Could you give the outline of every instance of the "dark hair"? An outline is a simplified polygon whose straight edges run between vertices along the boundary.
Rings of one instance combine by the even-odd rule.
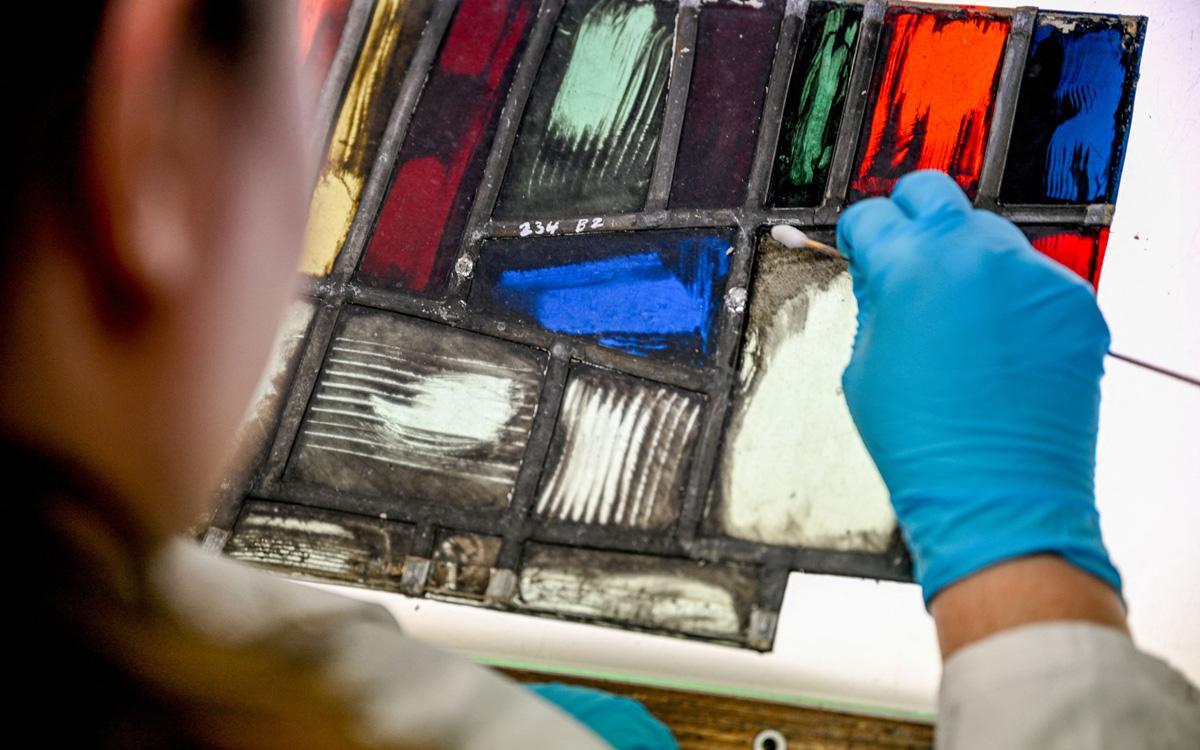
[[[152,552],[134,520],[122,517],[114,489],[71,457],[51,452],[18,436],[0,435],[0,472],[24,495],[12,505],[9,553],[15,555],[17,635],[15,639],[19,716],[39,715],[39,741],[76,747],[203,748],[366,748],[354,734],[354,713],[323,684],[317,666],[268,647],[225,644],[201,635],[178,618],[156,594],[148,573]],[[3,146],[11,171],[3,182],[5,270],[14,279],[24,214],[50,198],[67,208],[83,196],[82,154],[86,143],[85,113],[93,90],[91,68],[107,5],[103,0],[88,0],[65,8],[55,2],[21,2],[5,13],[11,30],[50,40],[54,47],[29,60],[15,44],[0,46],[3,63],[14,84],[6,93],[18,112],[6,120],[11,131]],[[255,54],[255,39],[282,5],[273,0],[194,0],[192,25],[198,50],[235,70],[248,70],[247,59]],[[64,212],[82,224],[87,217]]]

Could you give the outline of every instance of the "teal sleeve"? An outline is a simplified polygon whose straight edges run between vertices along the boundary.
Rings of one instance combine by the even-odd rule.
[[[667,726],[655,717],[638,701],[591,688],[555,683],[533,684],[525,686],[544,699],[554,704],[596,733],[617,750],[678,750],[678,745]]]

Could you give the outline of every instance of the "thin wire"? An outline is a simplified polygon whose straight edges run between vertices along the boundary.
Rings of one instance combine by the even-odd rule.
[[[1148,370],[1173,378],[1196,387],[1200,387],[1200,379],[1175,371],[1157,366],[1138,359],[1114,352],[1110,350],[1108,353],[1111,357]]]

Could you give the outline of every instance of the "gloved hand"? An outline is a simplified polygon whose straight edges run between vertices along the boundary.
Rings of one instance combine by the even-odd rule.
[[[610,694],[600,690],[558,683],[525,685],[532,691],[560,708],[591,729],[617,750],[678,750],[678,746],[668,728],[634,699]]]
[[[838,246],[848,256],[859,313],[853,354],[842,381],[852,418],[887,485],[927,603],[944,587],[987,566],[1016,556],[1052,552],[1120,590],[1120,578],[1102,543],[1093,486],[1101,375],[1110,335],[1088,283],[1034,250],[1016,226],[992,213],[974,209],[954,181],[940,172],[924,171],[907,175],[897,183],[891,198],[873,198],[851,206],[838,221]]]

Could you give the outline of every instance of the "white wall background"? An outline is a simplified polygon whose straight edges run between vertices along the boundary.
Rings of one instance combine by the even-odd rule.
[[[574,670],[884,713],[932,713],[940,670],[933,629],[916,586],[793,573],[788,586],[774,652],[768,654],[421,600],[351,588],[311,584],[386,603],[410,634],[476,658],[562,670]],[[1062,0],[1054,9],[1150,15],[1129,149],[1098,298],[1113,332],[1113,350],[1200,378],[1200,223],[1200,3],[1195,0]],[[1200,684],[1200,389],[1111,359],[1104,385],[1097,483],[1103,526],[1110,552],[1124,576],[1132,628],[1141,647],[1163,657]],[[1014,6],[1020,3],[995,1],[991,5]]]

